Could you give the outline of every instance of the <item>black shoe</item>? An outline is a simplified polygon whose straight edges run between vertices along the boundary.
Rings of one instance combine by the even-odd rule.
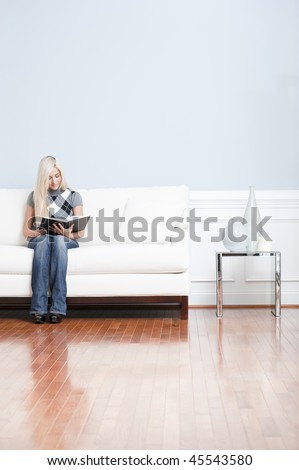
[[[41,324],[45,322],[45,315],[41,314],[35,314],[35,324]]]
[[[60,323],[62,320],[62,315],[58,314],[50,314],[50,323]]]

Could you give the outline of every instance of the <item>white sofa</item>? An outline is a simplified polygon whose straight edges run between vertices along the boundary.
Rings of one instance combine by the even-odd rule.
[[[179,304],[181,309],[181,318],[188,318],[188,296],[190,287],[188,237],[188,224],[181,220],[172,223],[171,230],[165,222],[171,217],[187,218],[189,194],[186,186],[172,187],[90,189],[78,190],[83,198],[84,214],[92,216],[84,238],[80,243],[80,249],[69,250],[69,259],[67,276],[68,298],[68,305],[80,306],[120,304]],[[0,189],[1,207],[0,252],[0,307],[29,305],[31,294],[31,273],[33,250],[27,248],[27,243],[21,232],[26,202],[30,189]],[[128,220],[135,216],[142,216],[151,227],[154,218],[161,217],[165,220],[157,224],[157,238],[153,240],[148,232],[134,232],[135,237],[148,236],[144,242],[132,242],[128,236]],[[102,216],[104,211],[105,217],[112,217],[115,210],[119,210],[119,216],[125,217],[125,222],[120,222],[119,236],[112,231],[115,226],[110,222],[104,223],[104,235],[111,240],[102,240],[99,236],[99,210]],[[118,240],[120,234],[126,238],[124,242]],[[166,241],[166,236],[170,236],[170,241]],[[181,241],[176,241],[180,234]]]

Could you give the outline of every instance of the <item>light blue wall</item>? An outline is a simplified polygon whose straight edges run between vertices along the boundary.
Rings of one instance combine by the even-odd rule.
[[[33,187],[38,161],[44,155],[53,155],[60,158],[72,187],[140,186],[186,184],[192,189],[247,189],[250,184],[259,189],[299,189],[299,0],[0,0],[0,164],[0,187]]]

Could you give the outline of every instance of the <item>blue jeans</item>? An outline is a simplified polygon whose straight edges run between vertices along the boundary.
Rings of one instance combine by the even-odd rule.
[[[32,281],[31,279],[32,295],[30,314],[41,314],[46,315],[48,308],[48,290],[50,287],[51,297],[51,301],[50,314],[53,313],[62,315],[66,315],[66,299],[67,293],[66,278],[68,259],[67,249],[77,248],[79,246],[78,241],[58,235],[55,236],[46,234],[34,238],[29,241],[28,247],[34,250],[34,254],[32,268]]]

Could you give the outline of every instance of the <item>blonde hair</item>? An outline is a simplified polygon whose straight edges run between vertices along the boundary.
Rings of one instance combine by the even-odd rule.
[[[64,174],[56,158],[51,156],[47,156],[42,158],[39,164],[37,177],[36,184],[34,192],[34,198],[35,216],[48,216],[48,198],[49,180],[49,176],[53,168],[57,168],[61,175],[61,183],[59,189],[64,190],[68,187]]]

